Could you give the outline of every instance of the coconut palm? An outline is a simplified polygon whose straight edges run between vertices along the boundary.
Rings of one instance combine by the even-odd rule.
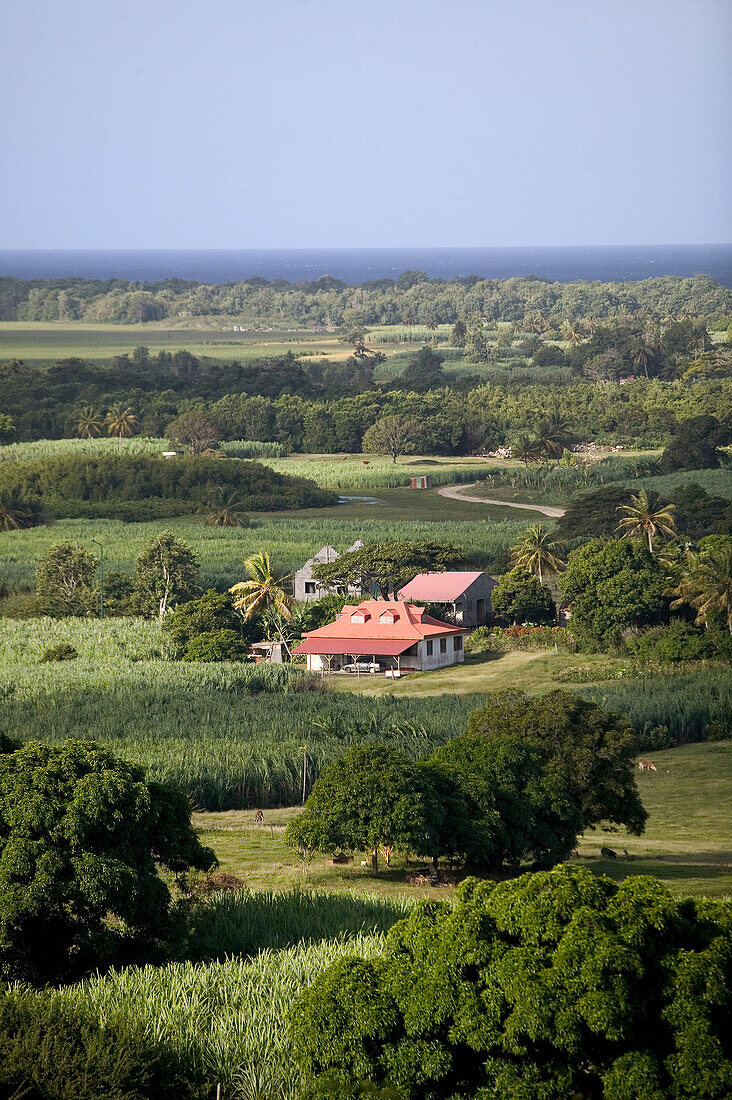
[[[512,568],[519,567],[537,574],[539,581],[543,586],[544,578],[561,572],[567,563],[562,554],[563,544],[553,540],[551,531],[543,523],[537,523],[529,527],[518,543],[510,549],[510,564]]]
[[[206,502],[207,522],[212,526],[235,528],[248,526],[249,521],[244,511],[240,495],[236,492],[228,492],[223,486],[216,486],[212,491]]]
[[[121,442],[123,437],[129,437],[135,434],[138,424],[138,420],[132,409],[121,404],[112,405],[105,418],[109,436],[118,436],[118,453],[121,453]]]
[[[539,457],[539,445],[537,440],[533,440],[525,435],[520,437],[515,445],[511,447],[511,456],[523,462],[527,466],[529,462],[537,461]]]
[[[549,458],[560,458],[565,448],[570,442],[572,438],[569,421],[557,410],[553,410],[549,415],[539,426],[536,442],[539,450]]]
[[[661,380],[668,382],[679,381],[685,373],[686,367],[678,357],[672,356],[666,362],[660,373]]]
[[[648,369],[649,364],[652,364],[655,358],[655,349],[648,344],[645,340],[639,338],[634,344],[631,353],[631,360],[636,367],[644,371],[646,378],[649,378]]]
[[[268,552],[256,552],[244,560],[244,567],[248,575],[248,580],[236,583],[228,590],[236,597],[232,605],[243,614],[244,620],[249,620],[257,616],[269,616],[277,625],[277,630],[285,647],[289,651],[281,626],[281,621],[291,622],[293,618],[292,610],[295,602],[285,591],[283,586],[290,576],[280,576],[273,567]]]
[[[0,531],[5,532],[38,526],[52,521],[45,511],[40,501],[36,499],[28,499],[21,497],[15,490],[0,490]]]
[[[685,604],[697,610],[696,625],[707,624],[710,617],[716,614],[723,616],[729,631],[732,635],[732,542],[728,540],[724,543],[698,552],[690,552],[686,555],[685,570],[679,585],[667,590],[667,594],[675,597],[670,608],[675,609]]]
[[[677,538],[675,513],[675,505],[671,504],[661,506],[658,493],[648,493],[644,490],[640,490],[637,495],[631,496],[629,505],[620,505],[616,510],[625,514],[619,522],[615,531],[622,532],[621,538],[639,538],[647,540],[649,552],[653,553],[653,539],[659,535],[668,539]]]
[[[78,437],[88,439],[90,452],[92,448],[92,439],[98,437],[101,433],[103,426],[103,422],[94,409],[90,406],[85,406],[80,412],[74,427],[75,432]]]
[[[575,346],[583,339],[584,334],[581,325],[577,323],[568,321],[563,321],[561,327],[561,332],[564,339]]]

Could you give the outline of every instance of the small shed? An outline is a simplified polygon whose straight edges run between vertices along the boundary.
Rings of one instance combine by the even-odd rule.
[[[432,488],[432,475],[421,475],[410,478],[410,489],[425,489]]]

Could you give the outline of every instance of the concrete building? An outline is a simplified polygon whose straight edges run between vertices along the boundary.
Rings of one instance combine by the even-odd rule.
[[[315,580],[313,573],[316,566],[330,563],[336,561],[340,556],[333,546],[325,546],[294,573],[294,598],[299,602],[313,600],[329,594],[338,594],[338,589],[334,587],[328,587]],[[353,552],[363,548],[363,542],[359,539],[345,552]],[[348,594],[356,591],[351,587]]]
[[[405,601],[442,606],[446,617],[457,625],[473,629],[488,622],[492,615],[491,593],[497,582],[483,572],[445,572],[420,573],[399,591],[398,598]]]
[[[293,652],[307,656],[307,667],[314,671],[366,674],[383,673],[388,676],[398,676],[406,672],[441,668],[464,661],[464,638],[469,630],[442,622],[427,614],[424,608],[404,601],[365,600],[357,605],[346,606],[336,620],[319,629],[307,633],[304,640]]]

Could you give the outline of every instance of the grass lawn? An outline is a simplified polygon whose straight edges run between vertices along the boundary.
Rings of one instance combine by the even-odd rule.
[[[688,746],[651,755],[659,770],[655,773],[637,773],[637,781],[649,818],[645,834],[639,838],[598,830],[579,840],[579,860],[593,870],[620,880],[631,874],[651,874],[663,881],[674,894],[732,895],[732,741]],[[299,807],[264,811],[264,826],[255,826],[253,811],[194,814],[194,822],[203,842],[211,846],[220,858],[221,869],[238,875],[250,888],[285,890],[301,883],[315,889],[354,889],[399,895],[435,896],[452,891],[408,884],[404,878],[404,863],[398,858],[374,880],[357,855],[351,865],[329,866],[318,856],[304,874],[301,862],[283,842],[284,829]],[[599,857],[602,845],[616,850],[619,858],[610,862]]]

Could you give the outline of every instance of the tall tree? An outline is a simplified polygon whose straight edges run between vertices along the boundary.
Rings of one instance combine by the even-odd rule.
[[[91,587],[98,563],[96,557],[76,543],[72,544],[66,540],[53,545],[41,559],[36,570],[36,591],[41,609],[47,614],[60,616],[87,614],[91,605]]]
[[[185,447],[194,455],[199,455],[215,446],[222,439],[222,432],[216,420],[202,409],[191,409],[181,414],[168,424],[166,431],[166,437],[176,443]]]
[[[511,457],[523,462],[526,467],[531,462],[538,461],[540,454],[540,448],[539,443],[526,435],[522,435],[511,447]]]
[[[567,560],[562,556],[562,544],[554,540],[551,531],[542,523],[537,523],[530,526],[516,545],[510,548],[510,564],[512,568],[519,567],[536,574],[542,586],[545,577],[556,575],[564,569]]]
[[[244,560],[244,567],[248,575],[248,580],[236,583],[228,590],[235,597],[233,606],[242,613],[246,622],[257,616],[264,616],[273,625],[285,648],[289,649],[282,624],[292,622],[294,600],[285,590],[284,585],[290,579],[275,569],[267,552],[257,552]]]
[[[109,436],[118,436],[118,453],[121,453],[121,446],[122,438],[131,437],[137,432],[138,420],[132,408],[121,403],[117,403],[110,408],[105,418],[105,422],[107,426]]]
[[[660,496],[654,492],[649,493],[645,490],[641,490],[635,495],[631,496],[631,502],[627,505],[620,505],[617,510],[624,513],[617,526],[617,531],[621,532],[621,538],[642,539],[647,542],[649,552],[653,554],[653,541],[658,536],[668,539],[676,538],[675,504],[660,505]]]
[[[385,600],[420,572],[439,571],[454,568],[464,563],[466,558],[465,552],[456,547],[437,542],[404,540],[392,540],[384,542],[366,544],[360,549],[342,554],[334,562],[317,566],[313,576],[327,587],[339,587],[345,589],[356,587],[364,591],[377,590]]]
[[[398,458],[401,454],[413,453],[420,435],[420,428],[417,421],[407,416],[396,415],[380,418],[363,434],[362,447],[363,453],[389,454],[394,464]]]
[[[162,619],[173,604],[193,599],[197,594],[198,560],[193,550],[168,530],[151,539],[136,561],[137,578],[134,585],[133,600],[139,610],[146,614],[155,613]]]
[[[719,615],[725,622],[728,629],[732,634],[732,538],[723,536],[713,537],[708,540],[703,540],[701,549],[696,552],[688,552],[685,557],[682,577],[678,585],[669,589],[668,594],[675,597],[671,605],[674,610],[686,604],[697,611],[696,624],[705,626],[712,617]]]
[[[74,426],[74,430],[79,438],[86,438],[89,442],[90,453],[92,449],[92,440],[100,435],[103,427],[103,422],[101,418],[91,406],[85,406],[80,412]]]

